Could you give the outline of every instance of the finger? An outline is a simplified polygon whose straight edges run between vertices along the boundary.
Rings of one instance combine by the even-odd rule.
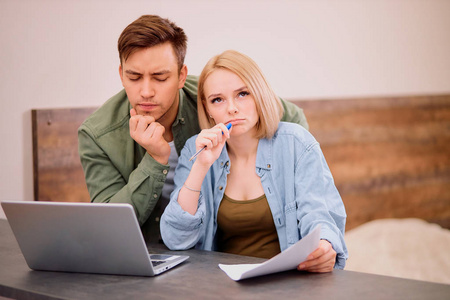
[[[336,253],[332,248],[331,250],[320,256],[316,258],[311,260],[307,260],[301,263],[298,267],[299,270],[310,270],[316,268],[320,268],[324,265],[328,265],[332,267],[334,266],[336,258]]]
[[[216,146],[220,143],[222,142],[223,136],[223,132],[221,127],[219,126],[214,128],[213,127],[213,131],[215,135],[214,140],[214,146]]]
[[[137,120],[137,122],[135,130],[136,132],[143,133],[147,128],[149,124],[148,124],[142,116],[135,116],[135,117]]]
[[[223,134],[222,129],[220,125],[217,125],[209,129],[204,131],[205,135],[213,136],[212,135],[216,136],[215,139],[217,142],[221,141],[222,137]]]
[[[328,270],[333,268],[334,265],[335,264],[328,261],[328,262],[320,264],[314,265],[300,264],[297,268],[297,270],[302,271],[314,272],[318,272],[322,270]]]
[[[220,123],[221,127],[222,134],[226,139],[230,138],[230,134],[232,130],[232,123],[228,124],[229,127],[230,125],[230,129],[228,129],[227,125],[226,125],[222,123]]]
[[[332,266],[327,265],[327,266],[318,267],[316,268],[312,268],[305,271],[319,273],[324,273],[333,271],[333,266]]]
[[[132,116],[129,121],[130,134],[135,131],[136,131],[137,126],[138,122],[138,117],[134,116]]]
[[[152,122],[146,129],[145,132],[147,135],[149,139],[160,139],[163,135],[165,131],[165,127],[160,124],[156,122]]]
[[[314,272],[319,272],[325,270],[332,270],[335,264],[335,259],[333,258],[329,258],[331,259],[324,260],[324,261],[306,268],[307,271]]]
[[[225,135],[227,138],[227,139],[231,137],[231,132],[233,128],[232,126],[229,130],[227,127],[227,131]]]
[[[325,264],[333,264],[334,266],[335,259],[335,255],[331,252],[329,252],[313,260],[309,261],[306,263],[308,267],[308,268],[312,268],[319,267]]]
[[[229,131],[226,126],[225,124],[221,123],[217,124],[216,127],[220,129],[220,133],[221,137],[224,136],[227,138],[231,137],[229,135]]]
[[[153,117],[149,116],[143,116],[137,115],[139,116],[135,116],[135,118],[138,118],[137,126],[136,127],[136,131],[141,132],[145,132],[151,124],[155,123],[155,119]]]
[[[211,138],[210,138],[203,136],[198,139],[198,143],[197,147],[198,149],[206,147],[208,149],[212,149],[214,146],[212,141]]]
[[[135,109],[133,107],[130,111],[130,116],[132,117],[136,115],[137,115],[137,113]]]
[[[216,130],[212,130],[208,132],[206,132],[204,133],[201,138],[210,141],[206,144],[210,145],[208,147],[209,149],[214,147],[217,146],[219,137],[218,138],[217,132]]]
[[[311,260],[321,256],[323,255],[332,249],[332,247],[330,243],[326,240],[320,240],[318,248],[309,255],[308,254],[307,260]]]

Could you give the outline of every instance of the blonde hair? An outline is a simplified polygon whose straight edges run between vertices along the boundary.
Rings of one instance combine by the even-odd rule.
[[[201,129],[211,128],[216,125],[213,119],[208,116],[206,109],[206,100],[204,88],[204,84],[209,75],[218,69],[223,69],[228,70],[239,76],[241,80],[245,83],[250,93],[254,98],[259,119],[256,132],[257,138],[271,138],[275,133],[282,116],[284,112],[282,104],[279,98],[274,92],[270,86],[261,70],[255,62],[249,57],[235,50],[228,50],[210,59],[204,68],[199,78],[198,89],[197,103],[199,124]]]

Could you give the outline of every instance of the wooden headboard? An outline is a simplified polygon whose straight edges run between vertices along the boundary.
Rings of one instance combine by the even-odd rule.
[[[96,108],[60,108],[56,109],[46,109],[32,110],[33,165],[34,191],[34,199],[37,201],[56,201],[79,202],[89,202],[90,200],[85,182],[82,168],[78,153],[78,142],[77,129],[82,123]]]
[[[398,218],[417,217],[450,229],[450,95],[435,96],[370,98],[366,99],[307,100],[291,101],[304,109],[312,133],[320,143],[335,180],[336,185],[343,199],[348,214],[347,230],[371,220],[382,218]],[[96,108],[69,108],[32,110],[33,140],[34,181],[35,200],[54,201],[89,201],[77,149],[77,129],[83,121]]]

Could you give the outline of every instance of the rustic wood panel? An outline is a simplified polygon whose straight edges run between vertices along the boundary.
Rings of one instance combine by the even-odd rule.
[[[450,95],[437,96],[327,100],[310,100],[292,101],[304,109],[312,133],[320,143],[335,180],[336,185],[344,201],[348,213],[347,230],[371,220],[381,218],[395,218],[418,217],[450,229]]]
[[[56,201],[79,202],[90,202],[78,153],[78,144],[77,129],[90,113],[91,114],[96,108],[71,108],[69,109],[46,109],[32,110],[33,163],[34,183],[34,199],[37,201]]]

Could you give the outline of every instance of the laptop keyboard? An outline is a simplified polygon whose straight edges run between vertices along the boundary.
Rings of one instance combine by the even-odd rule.
[[[152,265],[155,267],[162,264],[166,262],[167,261],[158,261],[152,260]]]

